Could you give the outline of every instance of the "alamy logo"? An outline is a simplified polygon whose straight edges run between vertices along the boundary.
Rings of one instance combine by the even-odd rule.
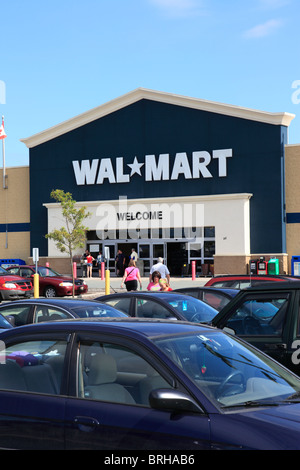
[[[0,80],[0,104],[6,104],[6,86],[4,81]]]
[[[296,90],[292,93],[292,100],[293,104],[297,104],[297,106],[300,102],[300,80],[295,80],[292,84],[292,88]]]

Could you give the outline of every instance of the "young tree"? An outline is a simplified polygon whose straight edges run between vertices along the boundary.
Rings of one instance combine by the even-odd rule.
[[[76,201],[72,198],[72,194],[59,189],[51,191],[51,197],[61,204],[62,212],[65,222],[65,226],[54,230],[46,235],[46,238],[52,239],[59,250],[63,253],[69,253],[73,284],[73,298],[75,291],[75,282],[73,268],[73,253],[76,248],[83,248],[86,238],[86,231],[89,229],[83,225],[83,221],[91,215],[87,210],[85,206],[76,209]]]

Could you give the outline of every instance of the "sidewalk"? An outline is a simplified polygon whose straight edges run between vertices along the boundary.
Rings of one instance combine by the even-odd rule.
[[[175,289],[183,287],[192,287],[203,286],[211,277],[198,277],[194,280],[192,280],[192,277],[171,277],[170,286],[171,284],[172,289]],[[88,286],[88,293],[83,295],[84,298],[93,297],[96,295],[105,295],[105,280],[102,281],[101,278],[94,277],[92,278],[83,278]],[[110,293],[119,292],[126,292],[126,288],[121,289],[121,285],[122,277],[110,277]],[[146,290],[149,281],[149,277],[142,277],[142,290]]]

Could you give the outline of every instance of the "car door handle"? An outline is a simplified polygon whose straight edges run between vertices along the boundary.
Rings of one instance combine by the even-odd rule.
[[[100,424],[98,420],[94,418],[90,417],[80,416],[76,416],[73,421],[78,427],[80,430],[86,432],[90,432],[94,430]]]

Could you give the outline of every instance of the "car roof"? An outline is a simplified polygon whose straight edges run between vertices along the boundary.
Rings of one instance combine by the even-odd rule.
[[[161,319],[122,317],[117,318],[103,319],[96,318],[70,319],[57,321],[44,322],[26,325],[11,329],[5,331],[7,336],[23,334],[32,334],[58,332],[80,332],[85,331],[88,333],[108,333],[121,334],[125,331],[132,336],[141,336],[150,338],[167,336],[171,335],[186,334],[194,332],[198,334],[204,333],[210,331],[221,331],[211,326],[181,321],[176,321]],[[0,332],[0,340],[4,333]]]
[[[24,304],[32,304],[30,303],[43,304],[52,305],[60,307],[71,307],[89,304],[93,303],[97,303],[101,302],[90,299],[60,298],[31,298],[29,299],[23,299],[17,300],[10,302],[6,302],[0,305],[5,306]]]
[[[272,278],[281,279],[300,280],[300,276],[284,275],[279,275],[273,274],[275,275],[269,274],[240,274],[242,275],[236,274],[226,274],[222,275],[217,275],[210,279],[212,280],[233,279],[247,279],[247,280],[251,278],[256,279],[265,279]]]
[[[300,289],[300,279],[298,280],[294,280],[283,282],[267,282],[247,287],[241,290],[241,291],[270,290],[274,291],[283,290],[289,290],[293,289],[297,290]]]
[[[227,293],[232,295],[236,295],[239,291],[241,289],[234,288],[224,287],[218,287],[204,286],[198,286],[196,287],[189,287],[174,289],[173,293],[180,292],[191,291],[199,291],[197,290],[209,292],[215,293],[213,292]]]
[[[175,291],[166,291],[168,292],[157,291],[153,292],[149,291],[134,292],[136,291],[126,292],[122,292],[105,295],[96,298],[100,300],[106,298],[120,297],[143,296],[147,296],[155,298],[168,299],[168,301],[171,299],[177,299],[183,297],[181,298],[191,299],[191,297],[180,292],[178,292],[174,290]]]

